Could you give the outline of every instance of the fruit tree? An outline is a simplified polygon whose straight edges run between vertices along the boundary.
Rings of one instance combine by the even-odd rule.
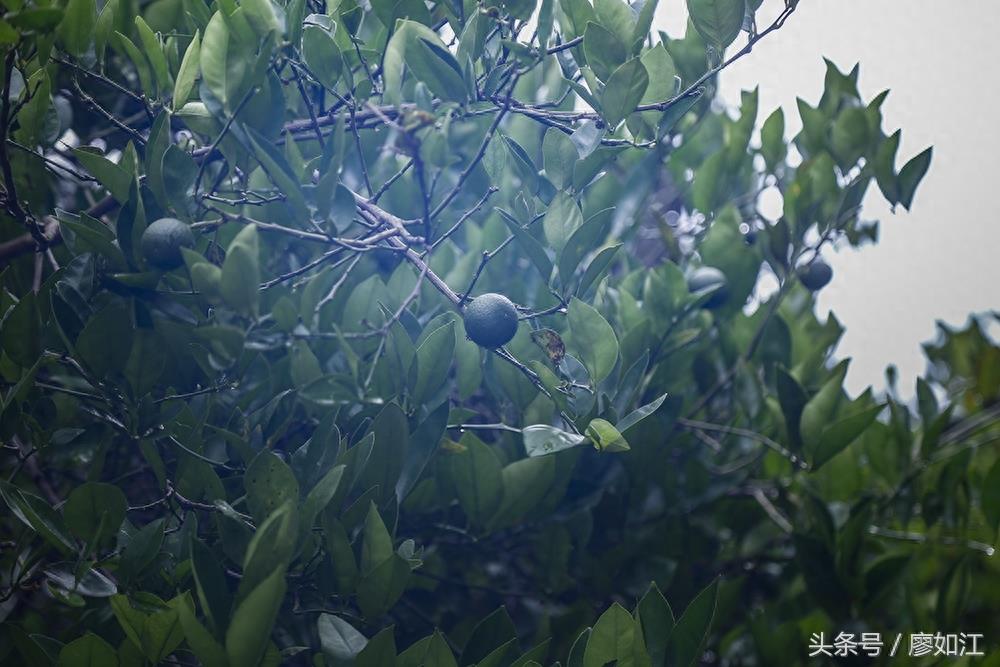
[[[7,665],[116,665],[599,666],[806,665],[815,634],[940,632],[973,632],[984,655],[1000,643],[1000,573],[992,554],[1000,512],[1000,350],[986,334],[985,316],[927,346],[929,369],[912,406],[892,387],[851,396],[842,388],[848,362],[833,355],[841,324],[814,314],[814,294],[833,277],[823,253],[876,241],[878,227],[859,210],[869,191],[909,209],[931,153],[897,158],[900,137],[880,111],[887,93],[862,98],[858,72],[828,63],[823,96],[800,103],[792,137],[782,110],[759,111],[756,90],[728,108],[715,94],[720,73],[759,43],[795,31],[796,0],[688,0],[689,25],[682,36],[652,30],[657,0],[143,0],[10,0],[0,23],[2,57],[0,272],[0,656]],[[764,190],[781,195],[783,214],[771,220],[756,205]]]

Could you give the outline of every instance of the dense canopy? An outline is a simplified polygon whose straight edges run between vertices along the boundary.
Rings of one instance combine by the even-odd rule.
[[[731,109],[715,96],[719,73],[758,42],[794,31],[796,0],[687,0],[690,22],[683,37],[651,31],[657,0],[511,0],[497,4],[472,0],[11,0],[0,22],[3,63],[0,242],[0,502],[0,660],[23,665],[334,665],[426,667],[774,665],[808,664],[816,635],[925,632],[976,632],[986,653],[1000,641],[1000,573],[992,550],[1000,517],[1000,348],[986,335],[987,315],[927,346],[929,373],[915,387],[849,394],[842,388],[848,362],[833,356],[842,326],[814,313],[814,291],[829,282],[822,256],[835,246],[876,241],[878,225],[861,217],[866,192],[909,209],[931,153],[897,160],[900,132],[885,129],[881,95],[861,97],[858,71],[828,64],[822,99],[800,102],[791,137],[783,111],[759,112],[756,90]],[[486,293],[500,294],[497,328],[466,333],[468,310]],[[780,195],[783,213],[771,220],[756,207],[763,192]]]

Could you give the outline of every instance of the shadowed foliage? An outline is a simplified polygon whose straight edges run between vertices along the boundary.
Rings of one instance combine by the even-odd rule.
[[[792,137],[780,109],[764,117],[751,90],[731,109],[716,100],[717,75],[760,41],[794,30],[795,0],[688,0],[689,25],[683,37],[650,32],[657,0],[509,0],[495,5],[467,0],[110,0],[10,1],[0,23],[3,63],[0,242],[0,461],[0,656],[6,665],[336,665],[416,667],[806,665],[814,633],[968,632],[982,634],[979,651],[997,647],[1000,586],[992,546],[1000,518],[1000,348],[986,336],[986,316],[928,346],[929,370],[910,405],[894,389],[851,396],[842,388],[848,362],[832,356],[842,330],[835,317],[816,318],[813,291],[830,281],[821,254],[834,244],[860,246],[878,236],[859,208],[869,190],[909,209],[931,153],[896,162],[900,135],[883,129],[882,95],[861,97],[857,71],[828,66],[822,99],[800,103]],[[755,206],[765,189],[781,194],[783,215],[769,220]]]

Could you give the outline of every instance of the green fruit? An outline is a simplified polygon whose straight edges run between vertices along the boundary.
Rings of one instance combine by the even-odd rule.
[[[172,270],[183,264],[182,248],[193,248],[195,244],[195,238],[189,226],[181,221],[173,218],[161,218],[150,224],[143,232],[140,243],[142,255],[151,266],[164,270]]]
[[[707,309],[715,309],[723,305],[728,298],[729,294],[727,279],[723,273],[715,267],[705,266],[694,270],[688,277],[688,288],[690,292],[697,293],[712,288],[717,287],[710,297],[701,306]]]
[[[808,289],[812,291],[818,291],[828,284],[832,278],[832,268],[827,264],[821,260],[816,260],[805,266],[799,268],[798,273],[800,279],[803,285]]]
[[[494,293],[487,293],[475,298],[466,305],[463,317],[467,335],[472,341],[481,346],[490,349],[500,347],[509,342],[515,336],[518,326],[518,318],[515,306],[507,297]]]

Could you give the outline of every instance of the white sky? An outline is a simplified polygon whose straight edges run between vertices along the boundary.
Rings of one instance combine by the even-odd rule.
[[[799,131],[795,99],[798,95],[815,104],[822,91],[826,56],[844,71],[861,62],[860,92],[867,99],[887,88],[893,89],[882,110],[887,131],[904,128],[897,167],[928,145],[935,145],[932,165],[916,195],[912,214],[901,208],[893,215],[873,185],[865,203],[864,218],[881,220],[879,244],[826,255],[835,272],[834,281],[820,293],[819,313],[833,310],[846,329],[837,355],[854,358],[846,384],[854,392],[868,385],[884,386],[884,367],[891,363],[899,368],[901,393],[912,396],[914,379],[925,370],[920,343],[933,337],[938,318],[956,326],[964,323],[969,313],[1000,309],[1000,225],[998,219],[1000,132],[996,124],[996,110],[1000,104],[1000,82],[988,47],[1000,30],[1000,3],[995,0],[963,0],[949,4],[934,0],[801,0],[799,7],[782,29],[758,43],[753,52],[722,73],[722,95],[728,100],[739,100],[739,90],[760,86],[760,120],[779,104],[784,108],[788,133]],[[654,28],[681,35],[687,12],[683,0],[660,0]],[[764,0],[757,24],[765,26],[782,6],[782,0]]]

